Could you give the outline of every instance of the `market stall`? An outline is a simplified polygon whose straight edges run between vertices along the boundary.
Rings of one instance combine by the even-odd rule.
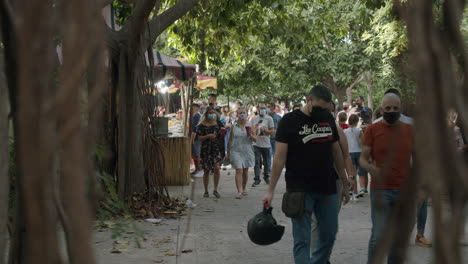
[[[190,117],[190,110],[192,102],[192,92],[195,82],[196,65],[188,64],[158,52],[154,52],[154,85],[155,96],[158,96],[157,104],[154,110],[154,117],[152,120],[152,130],[158,144],[161,148],[162,155],[156,162],[160,162],[164,171],[161,173],[165,178],[166,185],[188,185],[190,180],[191,140],[190,142],[191,130],[189,129]]]

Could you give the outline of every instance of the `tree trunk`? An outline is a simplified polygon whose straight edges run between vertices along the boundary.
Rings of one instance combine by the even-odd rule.
[[[57,247],[56,219],[53,214],[51,183],[53,152],[51,132],[53,124],[46,106],[49,101],[50,78],[52,74],[51,64],[52,44],[52,4],[48,1],[22,1],[18,6],[18,16],[20,20],[17,37],[18,43],[18,69],[18,138],[17,165],[22,168],[19,173],[21,183],[17,191],[21,193],[21,207],[24,225],[27,230],[22,234],[24,239],[23,252],[19,263],[53,264],[58,262]]]
[[[372,75],[370,72],[366,72],[365,74],[364,72],[364,78],[368,88],[368,107],[373,110],[374,106],[373,98],[374,86],[372,79]]]
[[[8,172],[9,168],[9,120],[8,115],[9,113],[8,90],[3,70],[0,73],[0,144],[2,147],[0,150],[0,264],[5,264],[6,243],[8,218],[9,198],[9,189],[10,185]],[[2,57],[0,61],[1,66],[0,68],[4,70],[4,62]]]
[[[136,86],[136,82],[133,70],[135,68],[128,64],[128,55],[123,48],[119,63],[119,79],[117,91],[119,104],[118,109],[118,163],[118,189],[120,198],[125,199],[135,193],[140,193],[145,191],[144,171],[143,164],[141,128],[142,117],[140,101],[139,90]]]
[[[344,99],[346,92],[346,86],[344,87],[337,87],[336,92],[335,90],[335,95],[338,100],[338,103],[337,108],[341,109],[344,101]]]
[[[347,99],[346,101],[350,104],[351,104],[353,99],[353,95],[352,88],[354,87],[348,87],[346,90],[346,95]]]

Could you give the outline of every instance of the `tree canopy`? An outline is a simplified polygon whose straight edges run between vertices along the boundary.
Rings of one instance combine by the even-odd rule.
[[[344,97],[344,90],[358,80],[363,72],[380,73],[375,76],[384,76],[385,71],[389,71],[388,61],[406,47],[404,27],[391,16],[391,0],[370,5],[367,1],[322,0],[318,1],[239,1],[203,1],[195,8],[171,27],[159,40],[159,46],[164,52],[171,53],[178,51],[174,55],[187,57],[191,63],[199,63],[205,74],[218,76],[223,93],[235,96],[248,93],[252,96],[275,99],[286,98],[296,98],[316,83],[325,83],[332,89],[337,97]]]

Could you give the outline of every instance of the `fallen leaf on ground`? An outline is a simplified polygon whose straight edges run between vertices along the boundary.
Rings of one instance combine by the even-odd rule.
[[[165,256],[174,256],[175,254],[170,250],[168,250],[163,253]]]
[[[214,209],[204,209],[204,212],[214,212]]]
[[[114,249],[110,252],[113,253],[121,253],[123,252],[118,249]]]
[[[185,249],[187,250],[183,250],[180,252],[185,253],[190,253],[194,251],[190,249]]]
[[[117,240],[115,243],[115,244],[120,245],[128,245],[129,243],[129,241],[125,240]]]
[[[177,214],[177,212],[175,211],[165,211],[164,214]]]

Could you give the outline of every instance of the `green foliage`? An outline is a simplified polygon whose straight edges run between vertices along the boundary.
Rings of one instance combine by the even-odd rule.
[[[112,4],[112,8],[114,9],[114,13],[116,17],[116,23],[121,26],[125,24],[127,22],[134,7],[134,4],[129,4],[125,2],[118,1],[114,1]]]
[[[125,202],[119,199],[116,186],[116,182],[112,176],[104,172],[104,151],[102,146],[97,145],[95,149],[95,155],[98,166],[98,171],[96,171],[96,177],[101,186],[101,189],[105,192],[103,201],[101,201],[97,210],[97,215],[99,226],[110,228],[112,235],[112,239],[117,239],[123,237],[130,229],[131,236],[138,247],[141,247],[141,242],[144,238],[143,232],[137,227]]]
[[[341,0],[321,1],[213,1],[208,5],[202,3],[174,25],[165,36],[166,48],[179,51],[181,56],[187,57],[191,63],[206,63],[207,67],[205,74],[218,76],[221,92],[228,95],[237,96],[247,93],[251,96],[273,100],[282,98],[298,99],[312,86],[331,78],[339,87],[351,84],[360,70],[367,70],[373,61],[363,53],[367,43],[360,39],[369,21],[369,10],[363,3]]]

